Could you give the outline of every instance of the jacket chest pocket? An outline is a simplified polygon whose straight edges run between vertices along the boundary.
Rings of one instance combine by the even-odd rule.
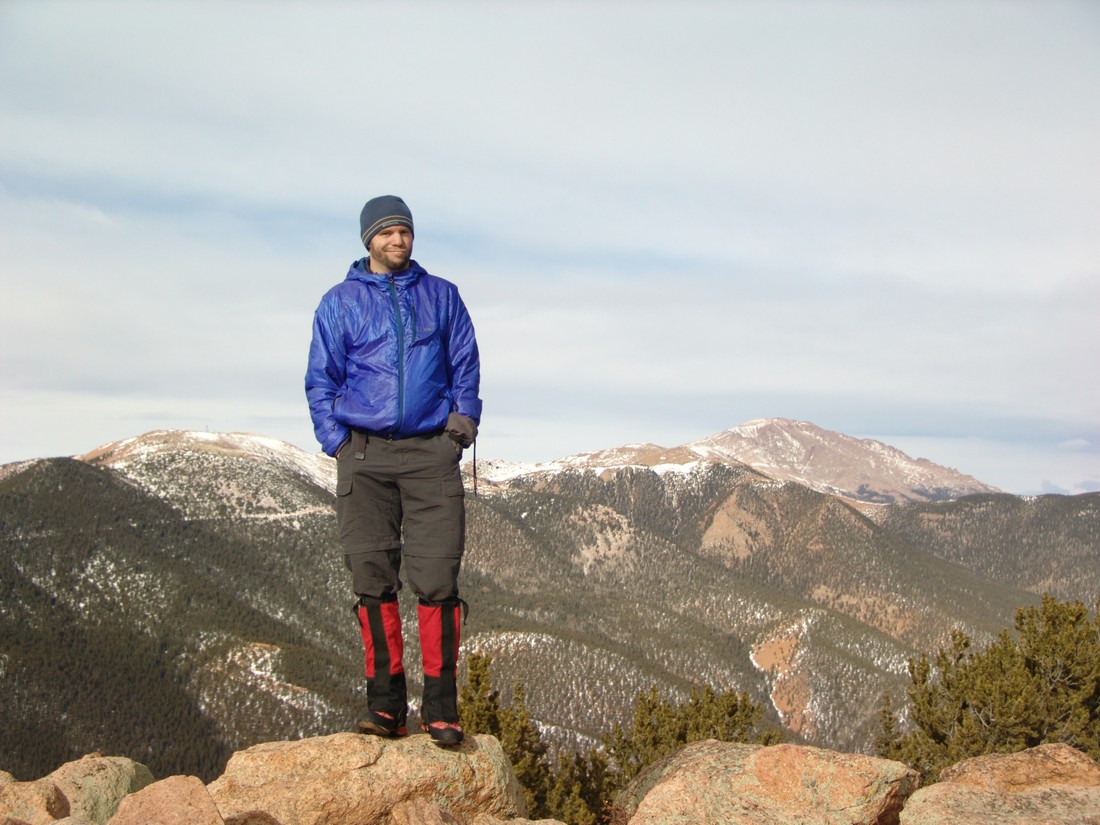
[[[435,324],[429,325],[418,325],[413,340],[413,346],[439,346],[439,343],[442,339],[442,330]]]
[[[444,326],[441,319],[439,309],[431,301],[423,300],[421,301],[411,301],[408,307],[409,311],[409,316],[406,322],[406,332],[412,334],[407,338],[413,346],[421,346],[430,345],[441,340]]]

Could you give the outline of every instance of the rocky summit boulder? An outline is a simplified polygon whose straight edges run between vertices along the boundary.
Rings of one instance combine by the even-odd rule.
[[[224,825],[224,820],[201,780],[193,776],[172,776],[149,785],[123,800],[116,814],[110,821],[111,825]]]
[[[0,783],[0,825],[15,823],[22,825],[44,825],[68,816],[70,812],[69,802],[58,786],[50,779],[40,779],[32,781],[12,781]]]
[[[126,757],[112,756],[105,757],[98,753],[92,753],[78,760],[65,764],[46,777],[57,785],[70,803],[70,816],[81,818],[97,825],[104,825],[115,813],[122,799],[152,783],[154,779],[147,767]]]
[[[154,782],[145,767],[128,759],[93,754],[67,764],[40,780],[22,782],[0,771],[0,825],[564,825],[556,820],[526,820],[522,793],[498,741],[492,736],[471,736],[458,748],[446,750],[434,746],[426,735],[390,740],[349,733],[255,746],[234,754],[221,777],[208,785],[193,776],[175,776]],[[997,754],[966,760],[942,772],[940,782],[915,791],[919,775],[899,762],[805,746],[787,745],[764,746],[708,741],[692,743],[643,771],[617,797],[611,812],[613,825],[784,825],[795,822],[805,825],[988,825],[1100,825],[1100,763],[1066,745],[1052,744],[1013,754]]]
[[[645,770],[617,796],[612,813],[612,825],[750,825],[797,822],[806,825],[896,825],[902,805],[918,784],[919,774],[899,762],[817,748],[791,745],[760,746],[706,740],[689,745]]]
[[[916,791],[901,814],[901,825],[930,825],[949,822],[953,825],[984,825],[994,822],[1004,825],[1048,825],[1100,823],[1100,763],[1064,744],[1049,744],[1013,754],[994,754],[965,760],[942,772],[940,781]]]
[[[284,825],[390,825],[394,809],[409,810],[412,803],[423,802],[461,823],[482,815],[508,820],[526,815],[523,797],[509,762],[494,736],[471,736],[454,750],[436,747],[426,735],[391,740],[346,733],[295,741],[266,743],[233,754],[222,776],[206,787],[226,822],[272,822]]]

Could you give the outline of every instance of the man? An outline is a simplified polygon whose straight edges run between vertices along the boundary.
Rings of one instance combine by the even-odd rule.
[[[361,237],[369,255],[353,263],[345,279],[324,295],[315,314],[305,387],[316,435],[326,453],[338,458],[337,511],[339,538],[358,601],[356,609],[365,650],[369,710],[358,728],[383,737],[405,735],[407,706],[401,621],[397,594],[403,585],[398,575],[404,562],[406,580],[417,596],[424,685],[420,724],[440,746],[457,745],[463,738],[457,711],[456,667],[464,602],[459,597],[457,581],[464,545],[464,500],[459,465],[462,450],[474,442],[481,413],[479,356],[472,322],[454,284],[426,273],[411,257],[414,233],[411,211],[400,197],[383,195],[367,202],[361,213]]]

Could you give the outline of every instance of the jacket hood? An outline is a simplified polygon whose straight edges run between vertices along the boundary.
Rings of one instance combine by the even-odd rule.
[[[388,285],[392,277],[396,286],[405,287],[409,285],[426,272],[415,260],[410,259],[409,266],[401,272],[381,274],[371,272],[367,264],[368,259],[364,257],[354,262],[349,269],[346,279],[351,280],[358,280],[368,284],[383,285]]]

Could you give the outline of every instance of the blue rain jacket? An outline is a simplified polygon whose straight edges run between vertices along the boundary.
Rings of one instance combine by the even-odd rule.
[[[429,274],[414,261],[402,272],[387,274],[371,273],[364,258],[352,264],[345,280],[324,294],[315,314],[305,387],[315,432],[324,452],[333,456],[352,428],[397,438],[442,431],[452,411],[479,422],[481,413],[479,356],[473,324],[454,284]]]

